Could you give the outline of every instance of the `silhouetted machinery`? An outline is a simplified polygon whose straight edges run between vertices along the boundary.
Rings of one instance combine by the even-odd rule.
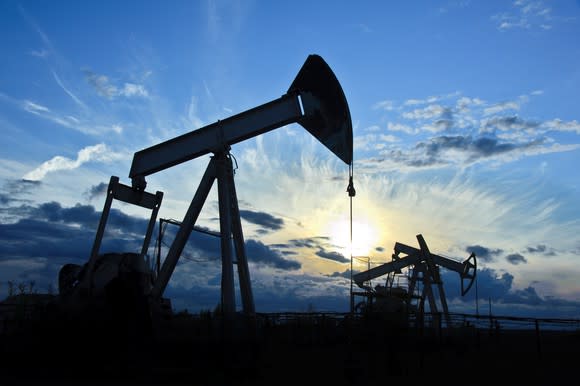
[[[352,123],[347,101],[339,82],[326,62],[319,55],[309,55],[287,92],[280,98],[135,153],[129,175],[133,186],[122,185],[116,176],[111,177],[104,207],[89,260],[82,266],[71,264],[64,265],[59,274],[59,294],[72,306],[85,304],[83,299],[114,299],[130,293],[133,298],[146,298],[151,307],[170,309],[170,302],[162,296],[213,184],[217,179],[219,207],[222,273],[220,305],[224,314],[230,315],[236,312],[234,280],[234,265],[237,266],[242,304],[244,314],[255,314],[255,309],[235,185],[230,149],[232,145],[291,123],[299,123],[346,164],[352,164]],[[152,270],[147,262],[147,252],[157,215],[163,196],[162,191],[155,194],[146,192],[146,176],[204,155],[212,153],[209,163],[187,211],[159,271]],[[140,252],[99,254],[99,250],[113,199],[153,210]]]
[[[432,314],[442,313],[448,326],[451,326],[449,311],[439,268],[443,267],[459,274],[461,281],[461,295],[464,296],[469,290],[473,284],[476,276],[476,253],[471,253],[469,257],[461,263],[451,259],[431,253],[422,235],[418,233],[417,238],[420,247],[417,248],[396,242],[391,261],[365,271],[353,275],[353,281],[365,292],[353,292],[352,296],[362,296],[367,298],[356,305],[356,310],[363,312],[374,312],[389,316],[394,320],[405,323],[408,316],[414,315],[421,319],[425,311],[425,300],[428,300],[429,310]],[[403,268],[408,268],[407,281],[407,288],[395,282],[396,276],[402,274]],[[386,284],[373,286],[369,284],[372,280],[387,274]],[[439,296],[439,302],[435,297],[437,292]]]

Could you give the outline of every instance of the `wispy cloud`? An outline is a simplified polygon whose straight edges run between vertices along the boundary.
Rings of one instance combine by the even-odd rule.
[[[42,113],[45,113],[50,112],[50,109],[44,106],[34,102],[28,100],[24,100],[22,104],[23,109],[33,114],[37,114],[38,115]]]
[[[88,135],[102,136],[112,132],[119,134],[123,132],[123,126],[117,123],[108,125],[102,124],[93,124],[69,114],[61,114],[48,107],[43,104],[29,100],[17,100],[5,94],[0,93],[0,99],[38,117],[57,124],[64,127],[75,130]]]
[[[42,50],[32,50],[30,51],[30,55],[41,58],[44,58],[48,56],[49,52],[49,51],[45,49],[40,49]]]
[[[551,29],[553,20],[551,8],[545,5],[545,2],[540,0],[517,0],[513,2],[510,10],[499,14],[493,15],[492,19],[495,23],[498,30],[503,31],[520,28],[521,29],[539,28],[545,30]]]
[[[35,169],[26,174],[22,178],[25,180],[38,181],[44,179],[48,173],[64,170],[72,170],[77,168],[87,162],[93,161],[106,162],[111,161],[117,158],[104,144],[97,144],[97,145],[85,147],[79,151],[76,159],[72,159],[61,156],[57,156],[45,162]]]
[[[74,94],[66,87],[65,86],[60,78],[56,73],[55,71],[52,71],[53,76],[58,85],[60,86],[65,93],[71,97],[71,98],[77,105],[86,110],[87,106]]]
[[[48,36],[44,32],[39,26],[36,22],[28,13],[21,4],[18,4],[18,10],[22,16],[31,27],[31,28],[35,30],[42,42],[43,46],[41,49],[33,50],[29,51],[31,55],[41,58],[44,58],[54,53],[55,51],[52,43]]]

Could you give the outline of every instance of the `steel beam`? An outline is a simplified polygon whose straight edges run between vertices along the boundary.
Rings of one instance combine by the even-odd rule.
[[[302,115],[298,93],[292,92],[277,99],[193,131],[145,149],[135,152],[129,175],[130,178],[143,177],[159,171],[210,153],[216,153],[221,152],[229,146],[247,139],[297,121]]]

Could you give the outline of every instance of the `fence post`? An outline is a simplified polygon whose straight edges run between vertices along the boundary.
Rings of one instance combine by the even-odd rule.
[[[535,321],[535,324],[536,340],[537,346],[538,358],[540,359],[542,358],[541,341],[541,337],[540,333],[539,322],[537,318]]]

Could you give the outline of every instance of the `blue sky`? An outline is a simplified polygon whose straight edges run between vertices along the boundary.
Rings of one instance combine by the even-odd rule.
[[[146,1],[54,2],[1,0],[0,5],[0,203],[0,294],[7,295],[8,281],[35,282],[39,292],[56,286],[58,270],[64,263],[86,263],[104,202],[104,188],[113,174],[130,186],[129,169],[135,152],[283,96],[309,54],[319,54],[329,64],[345,92],[353,123],[354,144],[353,255],[369,257],[373,266],[390,260],[395,241],[418,247],[416,235],[422,233],[432,252],[463,262],[473,250],[478,256],[478,296],[481,308],[490,301],[496,315],[580,318],[580,175],[577,171],[580,157],[580,44],[580,3],[576,1],[438,1],[387,2],[305,1]],[[350,263],[348,167],[298,124],[291,124],[231,146],[237,165],[235,178],[257,311],[348,311]],[[218,239],[194,232],[165,292],[177,309],[213,309],[219,300],[220,256]],[[210,158],[206,155],[147,177],[147,190],[165,192],[159,217],[181,221]],[[138,251],[149,212],[115,202],[101,251]],[[475,313],[474,290],[461,298],[457,273],[442,270],[451,311]],[[197,224],[218,231],[217,192],[212,191]],[[367,266],[356,261],[354,269],[360,271]],[[167,243],[175,230],[167,227]]]

